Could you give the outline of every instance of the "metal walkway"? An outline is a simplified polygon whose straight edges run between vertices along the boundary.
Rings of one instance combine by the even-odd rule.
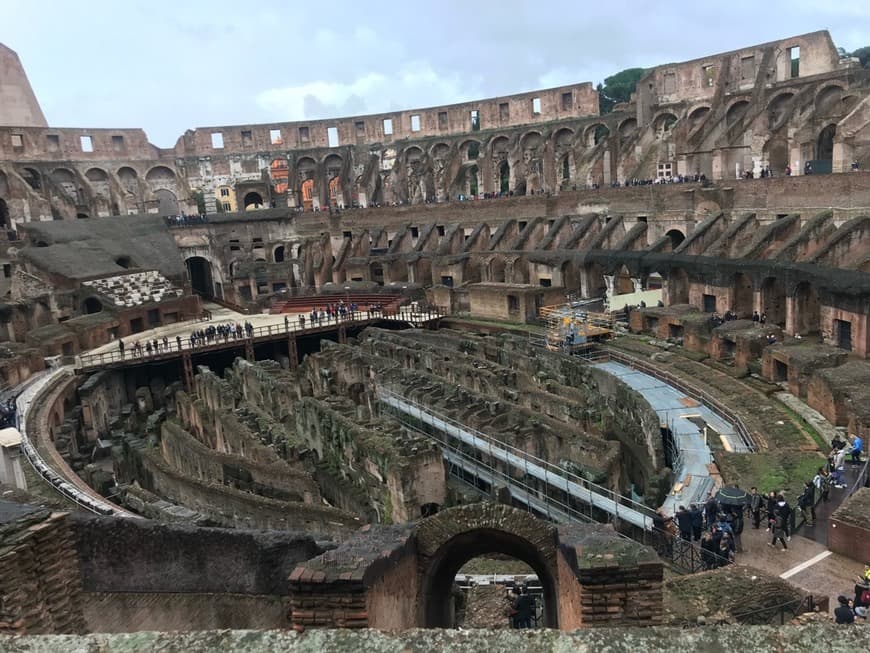
[[[628,523],[645,531],[653,530],[653,510],[606,488],[581,478],[528,453],[438,414],[390,389],[378,387],[379,399],[403,424],[436,440],[442,445],[448,463],[492,486],[499,482],[503,484],[511,496],[537,512],[559,521],[573,520],[596,521],[590,511],[584,514],[583,507],[594,508],[607,514],[614,521]]]

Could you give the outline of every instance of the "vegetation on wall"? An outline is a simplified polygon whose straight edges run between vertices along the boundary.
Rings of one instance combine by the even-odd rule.
[[[599,94],[599,110],[602,115],[611,112],[617,103],[628,102],[638,82],[645,72],[644,68],[629,68],[608,77],[596,87]]]

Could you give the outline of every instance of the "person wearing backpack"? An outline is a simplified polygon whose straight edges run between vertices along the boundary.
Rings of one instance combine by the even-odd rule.
[[[855,594],[853,602],[853,607],[856,615],[866,619],[867,614],[870,609],[870,581],[863,577],[858,577],[855,587]]]
[[[807,526],[813,526],[815,521],[815,484],[811,481],[806,481],[804,490],[798,500],[798,504],[805,522]]]
[[[815,476],[813,479],[813,483],[819,493],[820,500],[828,503],[831,484],[831,478],[829,473],[823,467],[819,467]]]

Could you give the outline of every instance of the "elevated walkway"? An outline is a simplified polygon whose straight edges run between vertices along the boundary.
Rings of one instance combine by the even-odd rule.
[[[502,485],[517,500],[527,505],[536,512],[558,521],[592,521],[594,517],[590,508],[603,512],[614,522],[624,522],[646,531],[653,530],[653,510],[607,488],[588,481],[512,446],[460,424],[421,405],[391,389],[378,387],[378,396],[381,403],[402,423],[437,440],[444,449],[444,455],[449,464],[474,479],[485,482],[492,488]]]

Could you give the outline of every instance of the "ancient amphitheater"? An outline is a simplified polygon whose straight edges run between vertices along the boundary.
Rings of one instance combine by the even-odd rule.
[[[630,100],[600,115],[598,91],[586,83],[461,104],[331,120],[190,128],[168,149],[155,148],[141,129],[49,128],[17,54],[0,44],[0,206],[3,303],[0,307],[0,405],[7,428],[0,432],[0,645],[22,650],[300,650],[461,650],[670,649],[678,638],[692,648],[805,649],[817,641],[854,650],[870,641],[865,625],[834,635],[825,624],[773,627],[793,621],[824,621],[870,560],[870,493],[865,455],[844,465],[836,484],[801,513],[796,498],[827,464],[835,435],[851,447],[870,436],[870,116],[870,71],[839,53],[825,31],[645,70]],[[793,507],[787,550],[772,549],[739,496],[751,487],[783,494]],[[532,635],[512,633],[507,587],[530,595]],[[734,560],[697,537],[721,519],[740,536]],[[694,538],[680,507],[707,507],[720,500]],[[410,630],[493,627],[507,632]]]

